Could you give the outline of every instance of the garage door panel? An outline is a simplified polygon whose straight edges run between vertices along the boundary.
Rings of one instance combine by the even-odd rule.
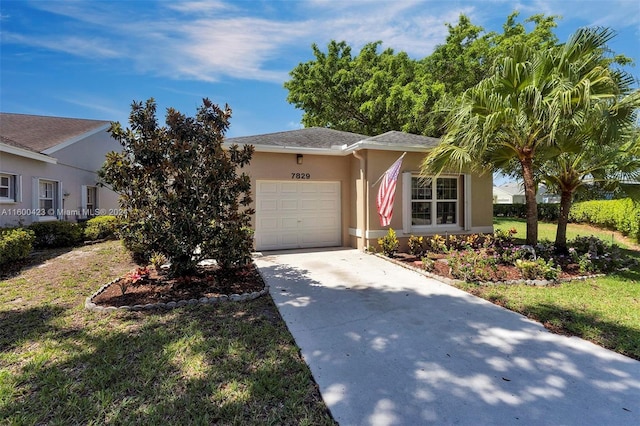
[[[297,217],[287,217],[281,219],[281,228],[284,230],[298,229],[299,221]]]
[[[280,192],[284,194],[289,193],[298,193],[299,189],[298,188],[297,182],[286,182],[280,184]]]
[[[319,206],[319,201],[317,200],[307,199],[303,199],[300,204],[300,208],[303,210],[317,210]]]
[[[256,224],[255,243],[258,250],[340,246],[341,240],[340,182],[298,182],[258,181],[256,196]]]
[[[259,209],[264,212],[265,211],[278,211],[277,200],[261,200],[259,203]]]
[[[298,209],[298,205],[299,203],[297,199],[290,199],[292,200],[286,199],[288,200],[281,200],[280,207],[283,210],[296,210]]]

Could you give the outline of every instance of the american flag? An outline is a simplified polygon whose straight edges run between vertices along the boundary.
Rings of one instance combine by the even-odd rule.
[[[393,213],[393,206],[397,180],[404,155],[403,155],[384,173],[377,197],[377,207],[380,218],[381,226],[387,226],[390,224]]]

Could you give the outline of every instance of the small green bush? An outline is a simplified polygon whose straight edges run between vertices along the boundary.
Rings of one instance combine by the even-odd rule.
[[[555,281],[559,278],[560,268],[555,267],[553,260],[546,261],[541,257],[536,260],[517,259],[514,264],[520,271],[524,279],[532,280],[533,279],[542,278]]]
[[[0,235],[0,265],[19,260],[24,259],[29,255],[32,250],[35,239],[34,232],[28,229],[18,228],[11,229],[3,229]]]
[[[421,236],[417,236],[411,235],[408,240],[409,253],[415,256],[420,256],[425,253],[424,242],[424,238]]]
[[[69,247],[77,244],[83,240],[83,228],[79,224],[63,221],[52,221],[50,222],[38,222],[30,225],[29,229],[33,231],[35,235],[34,247],[38,249],[45,248]]]
[[[396,235],[395,231],[390,227],[387,234],[383,237],[378,239],[378,243],[380,247],[383,254],[388,257],[392,257],[397,251],[399,246],[399,242]]]
[[[97,216],[87,221],[84,231],[84,237],[89,240],[108,239],[116,239],[118,234],[119,221],[117,217],[109,215]]]
[[[640,242],[640,204],[628,198],[627,199],[609,200],[597,200],[574,203],[570,211],[569,220],[573,222],[582,223],[587,223],[606,228],[615,230]]]

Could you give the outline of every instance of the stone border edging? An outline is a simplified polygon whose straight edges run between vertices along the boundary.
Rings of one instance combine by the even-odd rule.
[[[114,307],[116,306],[101,306],[93,303],[93,299],[106,290],[111,285],[123,278],[118,278],[104,285],[98,290],[90,296],[86,298],[84,306],[88,310],[96,312],[110,312],[118,310],[129,311],[148,311],[158,309],[168,310],[188,305],[207,304],[213,304],[231,301],[240,301],[253,300],[265,295],[269,292],[269,287],[264,280],[265,286],[261,291],[257,292],[217,296],[213,297],[203,297],[199,299],[192,299],[167,302],[167,303],[162,302],[151,304]]]
[[[537,286],[546,286],[552,284],[563,282],[579,281],[594,278],[606,276],[606,274],[591,274],[593,275],[580,276],[569,278],[561,278],[557,280],[526,280],[522,279],[518,280],[498,281],[489,281],[476,283],[480,285],[506,285],[523,284]],[[430,278],[435,279],[449,285],[455,286],[455,284],[461,284],[466,282],[458,279],[452,279],[431,273],[423,269],[414,266],[405,262],[398,261],[378,253],[372,253],[376,256],[408,269],[412,270]]]

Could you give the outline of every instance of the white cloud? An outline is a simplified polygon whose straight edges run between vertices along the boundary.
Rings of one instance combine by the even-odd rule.
[[[234,3],[215,1],[159,2],[143,12],[126,6],[136,3],[121,3],[122,8],[101,2],[35,2],[33,7],[69,18],[72,24],[62,30],[42,28],[31,34],[3,33],[3,42],[18,43],[85,57],[117,60],[119,65],[141,73],[202,81],[218,81],[227,77],[280,83],[288,78],[288,72],[292,64],[306,60],[311,54],[310,45],[315,42],[322,48],[331,39],[344,40],[357,50],[367,43],[382,39],[385,48],[390,47],[418,58],[428,55],[436,45],[444,42],[448,32],[445,23],[457,23],[460,13],[467,14],[474,24],[487,26],[485,22],[504,12],[503,20],[513,9],[519,9],[524,17],[537,13],[581,16],[596,25],[607,25],[612,22],[638,26],[640,15],[635,2],[620,0],[606,3],[598,1],[572,2],[532,0],[515,3],[504,0],[494,0],[489,3],[462,1],[453,3],[438,1],[418,1],[382,2],[377,0],[346,2],[327,0],[288,3],[250,2]]]
[[[107,47],[110,41],[96,37],[90,38],[86,38],[75,36],[56,35],[44,37],[34,36],[26,36],[19,34],[5,32],[2,35],[2,41],[8,43],[13,43],[26,45],[50,50],[63,52],[81,57],[94,58],[114,58],[121,55],[117,50]]]

